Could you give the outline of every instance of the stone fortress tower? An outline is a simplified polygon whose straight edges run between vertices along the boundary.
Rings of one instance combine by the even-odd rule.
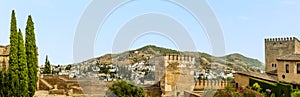
[[[177,95],[183,96],[184,91],[192,91],[194,87],[195,83],[194,78],[194,73],[195,57],[190,55],[171,54],[167,54],[163,56],[162,64],[158,64],[161,66],[156,66],[156,71],[158,71],[156,75],[157,78],[157,74],[161,74],[161,78],[159,78],[160,83],[160,87],[162,91],[162,96],[179,96]]]
[[[265,39],[265,47],[266,73],[271,75],[275,76],[277,80],[281,82],[290,83],[298,87],[300,87],[300,42],[297,38],[293,37],[288,37],[290,38],[273,38]]]
[[[265,39],[265,62],[266,66],[265,71],[268,72],[272,71],[277,70],[278,66],[278,62],[277,58],[287,55],[300,54],[300,43],[298,39],[294,37],[289,37],[287,38],[273,38]]]

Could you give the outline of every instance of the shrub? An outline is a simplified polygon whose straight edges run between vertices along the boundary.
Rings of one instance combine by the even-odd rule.
[[[291,92],[291,97],[300,97],[300,91],[298,91],[300,90],[296,91],[292,93]]]
[[[262,92],[265,92],[266,89],[270,89],[272,94],[274,93],[274,96],[279,97],[291,97],[292,87],[293,86],[289,84],[279,83],[275,83],[262,80],[254,78],[250,78],[249,81],[250,86],[256,84],[254,83],[258,83],[259,84],[261,89],[262,89]]]
[[[252,89],[258,92],[262,91],[261,90],[260,85],[258,83],[254,83],[256,84],[253,84]]]

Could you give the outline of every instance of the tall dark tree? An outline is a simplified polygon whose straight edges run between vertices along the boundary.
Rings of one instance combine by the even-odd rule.
[[[19,94],[24,97],[28,97],[29,96],[28,93],[28,70],[26,58],[25,47],[22,33],[20,29],[19,28],[18,37],[18,54],[19,72],[18,76],[19,74],[19,86],[20,84],[19,88],[20,92]]]
[[[3,71],[3,76],[2,83],[3,87],[1,87],[2,94],[1,97],[5,97],[9,95],[10,93],[11,95],[11,88],[10,85],[11,87],[10,83],[12,82],[9,81],[11,77],[9,77],[10,75],[11,74],[7,71]]]
[[[27,21],[26,30],[25,39],[25,43],[27,59],[28,72],[29,82],[28,84],[29,88],[29,95],[32,96],[34,95],[38,78],[37,76],[38,68],[38,61],[37,54],[38,56],[37,49],[35,36],[34,27],[34,23],[33,23],[31,15],[29,15]]]
[[[18,77],[19,72],[19,68],[18,62],[19,64],[18,55],[18,35],[16,19],[14,10],[13,9],[11,16],[10,39],[10,45],[9,60],[9,64],[8,75],[5,77],[9,77],[7,81],[6,79],[8,85],[6,85],[10,88],[7,95],[8,97],[15,96],[19,96],[20,92],[19,87],[19,75]]]
[[[44,74],[51,74],[51,65],[48,59],[48,54],[46,57],[45,63],[45,67],[43,73]]]

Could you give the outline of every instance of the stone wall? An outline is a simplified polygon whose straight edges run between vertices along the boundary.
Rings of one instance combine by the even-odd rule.
[[[196,81],[194,89],[223,89],[227,86],[232,86],[234,85],[230,82],[221,80],[202,80],[197,82]]]
[[[83,92],[77,80],[78,79],[69,79],[67,75],[41,75],[39,79],[39,83],[37,87],[38,87],[39,90],[43,90],[52,91],[50,92],[53,93],[59,92],[59,94],[63,94],[60,92],[63,91],[67,93],[62,93],[64,94],[68,94],[67,91],[68,91],[72,90],[74,94],[82,94]],[[50,89],[48,85],[50,85],[51,88]],[[56,90],[54,91],[51,90]]]
[[[162,93],[162,92],[160,88],[161,87],[156,86],[152,86],[150,87],[144,87],[144,91],[145,91],[147,97],[160,97]]]
[[[277,67],[282,69],[278,69],[278,80],[282,82],[284,82],[296,84],[300,84],[300,76],[297,72],[297,64],[300,64],[300,61],[279,61],[279,66]],[[289,67],[289,71],[287,74],[286,69],[286,65],[290,65],[287,67]]]
[[[249,78],[251,78],[247,75],[246,75],[235,73],[234,76],[234,82],[238,84],[237,85],[236,87],[242,87],[249,86]]]

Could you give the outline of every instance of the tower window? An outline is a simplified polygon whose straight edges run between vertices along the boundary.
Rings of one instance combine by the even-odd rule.
[[[286,73],[289,73],[289,64],[286,64]]]
[[[272,64],[272,67],[276,67],[276,64]]]

